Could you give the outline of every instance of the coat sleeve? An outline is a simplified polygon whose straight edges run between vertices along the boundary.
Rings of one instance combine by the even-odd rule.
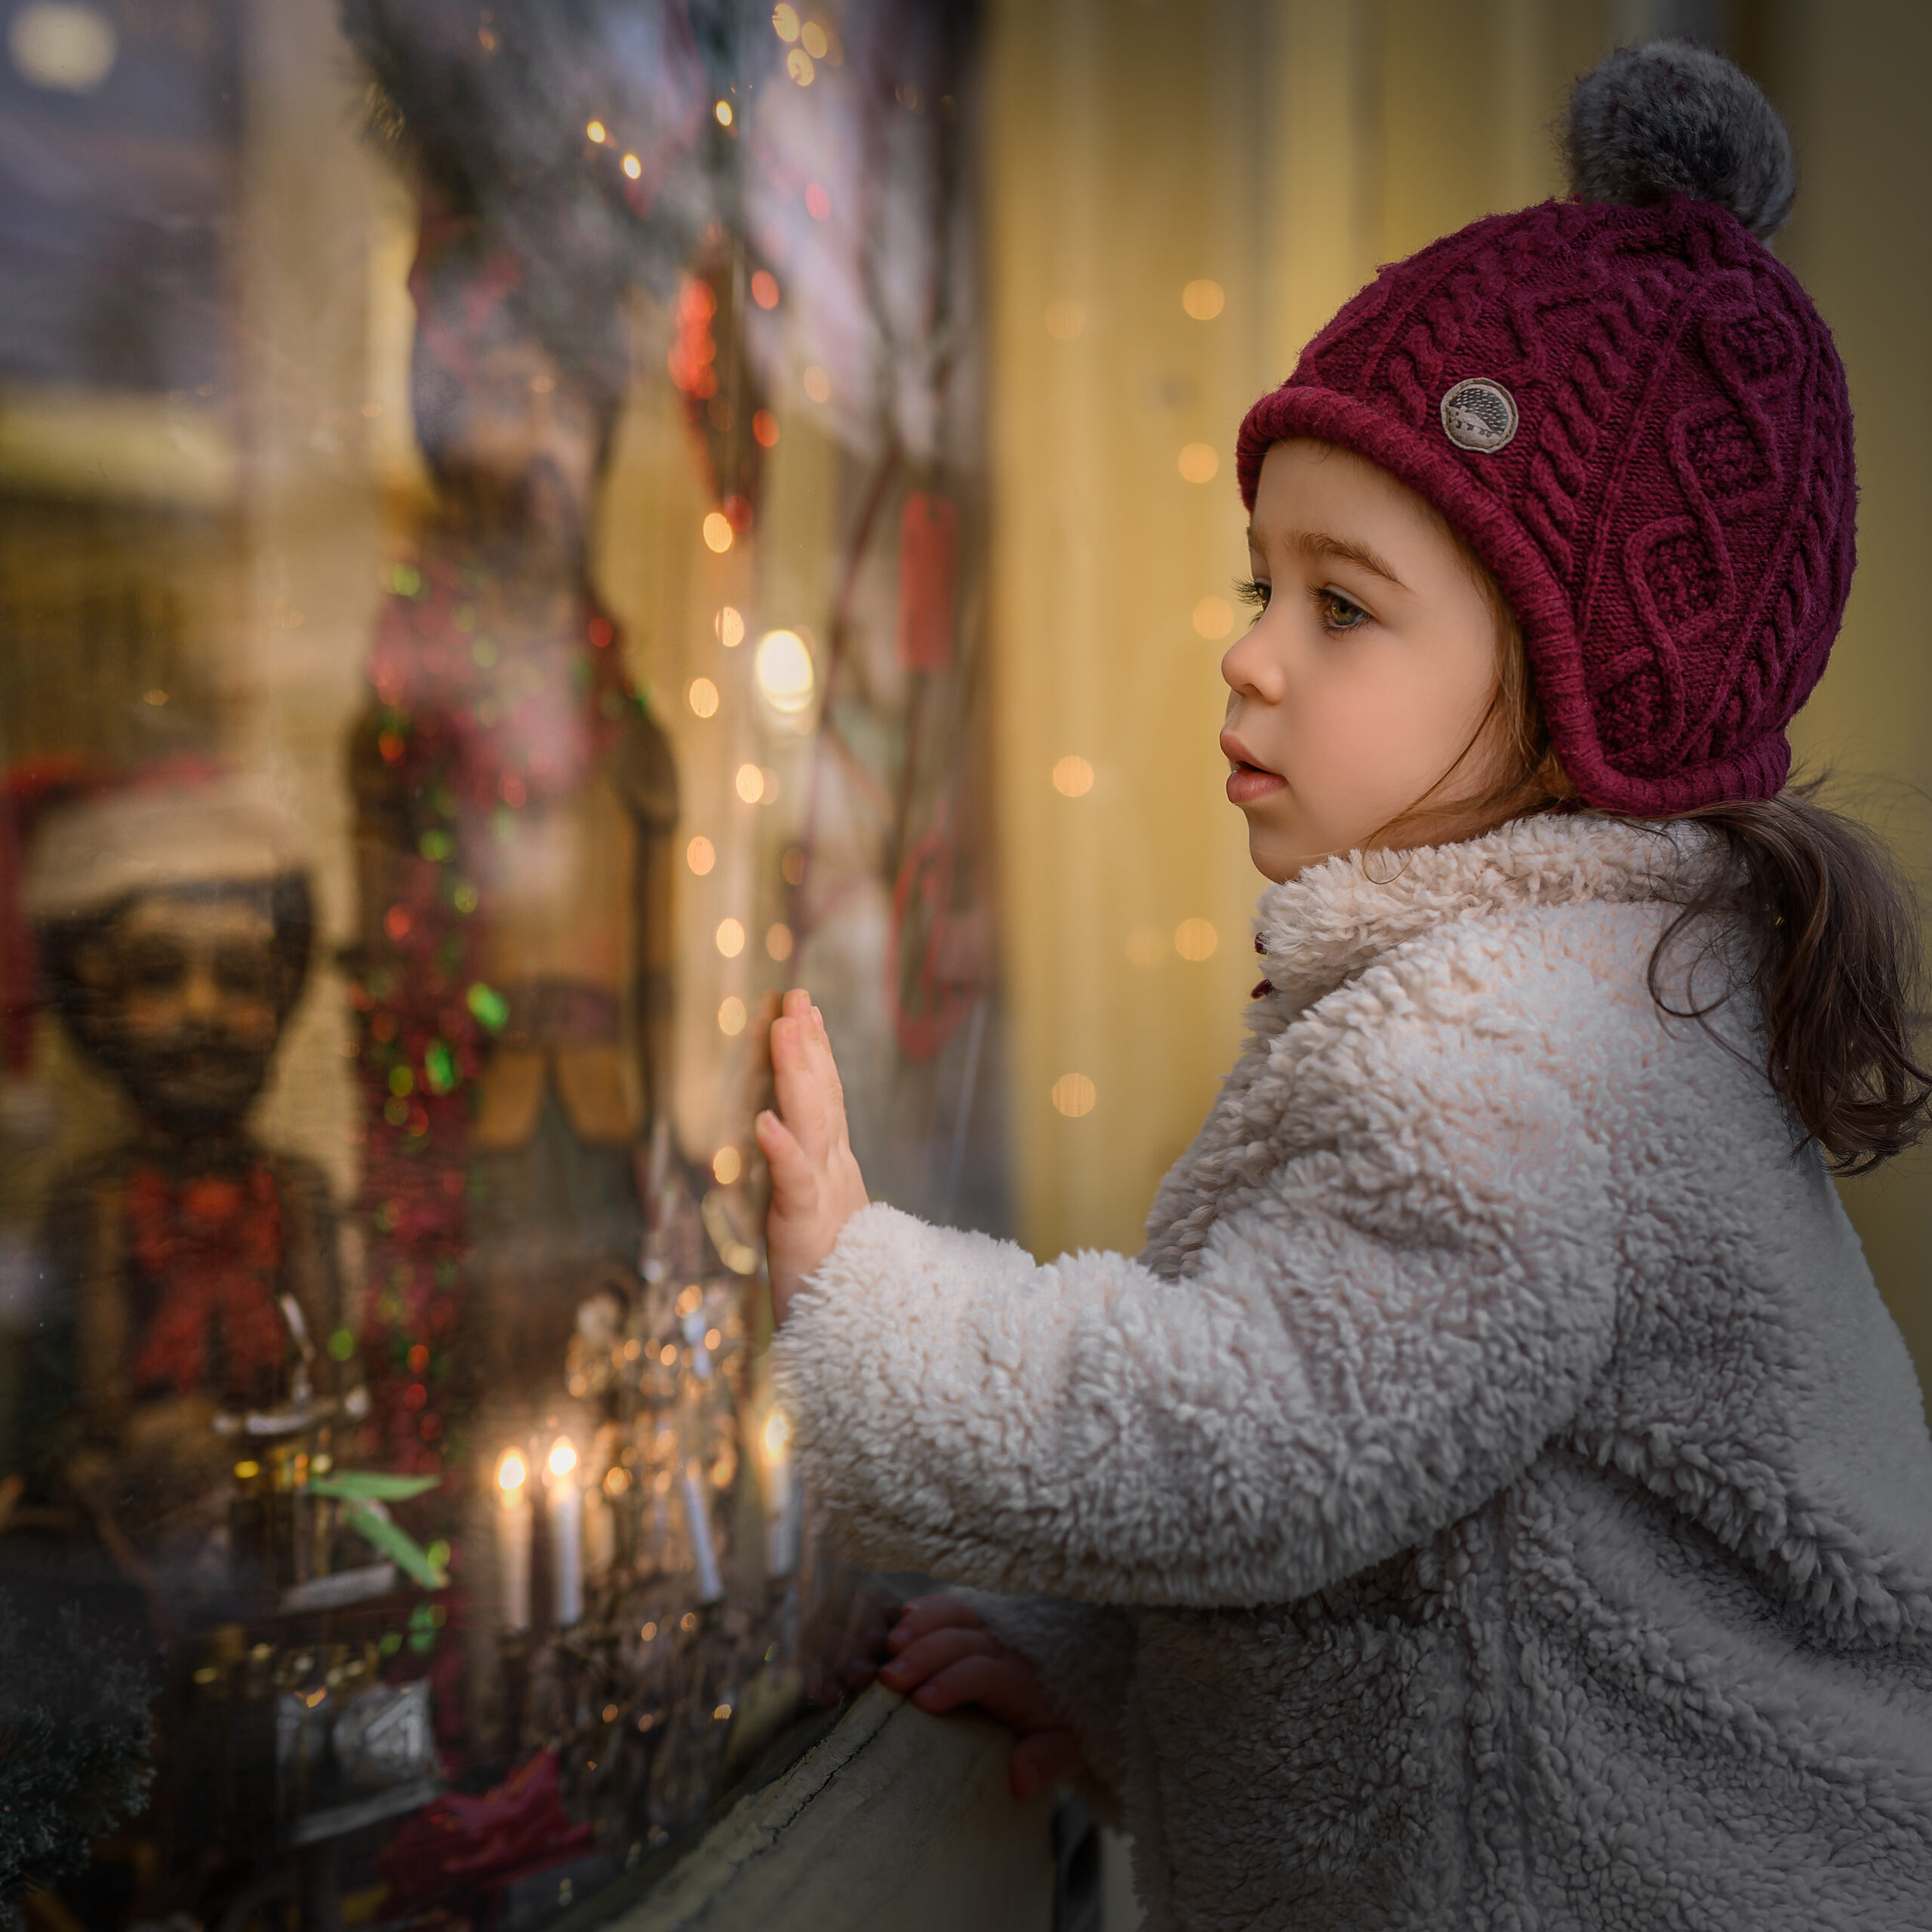
[[[1577,1409],[1611,1346],[1618,1241],[1609,1094],[1620,1081],[1615,1026],[1592,1025],[1587,986],[1531,1005],[1490,997],[1451,958],[1421,978],[1372,969],[1321,1023],[1284,1033],[1264,1079],[1287,1083],[1294,1104],[1222,1204],[1183,1272],[1170,1278],[1119,1255],[1084,1252],[1040,1266],[1014,1244],[928,1226],[881,1204],[863,1210],[795,1301],[777,1352],[779,1372],[809,1466],[860,1560],[996,1589],[1120,1604],[1234,1606],[1291,1600],[1423,1541],[1512,1480]]]

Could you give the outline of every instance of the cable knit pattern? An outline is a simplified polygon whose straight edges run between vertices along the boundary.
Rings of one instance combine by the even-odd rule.
[[[1352,448],[1391,471],[1441,509],[1495,572],[1521,621],[1555,747],[1585,799],[1602,809],[1646,815],[1777,792],[1789,771],[1785,726],[1817,681],[1838,628],[1854,558],[1854,484],[1848,392],[1829,332],[1796,279],[1727,210],[1679,196],[1644,208],[1557,202],[1482,220],[1385,270],[1310,343],[1289,382],[1254,405],[1237,441],[1237,479],[1250,509],[1266,448],[1284,437],[1313,436]],[[1471,451],[1451,441],[1438,414],[1445,392],[1472,376],[1500,383],[1518,405],[1519,429],[1500,451]]]
[[[1258,926],[1272,991],[1253,1003],[1251,1037],[1195,1142],[1161,1188],[1142,1258],[1081,1253],[1041,1267],[1011,1243],[928,1227],[883,1204],[864,1210],[797,1302],[779,1345],[780,1372],[811,1472],[862,1559],[1025,1597],[978,1601],[1042,1671],[1134,1833],[1140,1885],[1157,1928],[1921,1929],[1932,1892],[1932,1454],[1913,1371],[1815,1150],[1802,1151],[1755,1062],[1749,1007],[1729,1008],[1725,1042],[1659,1014],[1644,983],[1652,945],[1707,850],[1705,833],[1580,816],[1527,820],[1460,845],[1330,862],[1263,894]]]

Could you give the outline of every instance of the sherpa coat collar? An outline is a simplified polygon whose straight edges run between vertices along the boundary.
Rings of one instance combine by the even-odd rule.
[[[1201,1133],[1161,1189],[1142,1259],[1083,1253],[1041,1266],[1013,1244],[927,1226],[882,1204],[855,1216],[781,1337],[779,1371],[811,1476],[863,1561],[1022,1595],[982,1598],[994,1626],[1034,1661],[1134,1834],[1137,1886],[1158,1932],[1494,1927],[1554,1932],[1922,1927],[1932,1887],[1932,1461],[1916,1380],[1815,1149],[1804,1150],[1755,1060],[1748,995],[1725,1011],[1726,1040],[1659,1012],[1646,970],[1706,836],[1582,817],[1538,820],[1398,860],[1335,861],[1264,896],[1260,924],[1272,991]]]

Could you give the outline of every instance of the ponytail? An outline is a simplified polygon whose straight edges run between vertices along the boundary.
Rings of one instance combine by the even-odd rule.
[[[1890,856],[1869,830],[1815,802],[1817,782],[1792,786],[1772,800],[1727,802],[1680,815],[1715,832],[1724,848],[1723,860],[1696,896],[1681,906],[1653,952],[1648,971],[1651,995],[1664,1011],[1706,1022],[1722,1000],[1680,1010],[1670,1005],[1660,986],[1666,952],[1677,938],[1706,915],[1726,915],[1744,938],[1743,974],[1758,997],[1766,1033],[1765,1071],[1787,1111],[1844,1174],[1863,1174],[1912,1145],[1926,1130],[1932,1075],[1920,1061],[1915,1039],[1923,964],[1912,897]]]

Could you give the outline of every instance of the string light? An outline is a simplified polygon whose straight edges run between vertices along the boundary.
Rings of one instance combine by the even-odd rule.
[[[1219,282],[1205,278],[1189,281],[1183,288],[1180,297],[1184,312],[1192,318],[1203,321],[1214,319],[1223,311],[1226,300],[1225,291]]]
[[[717,686],[709,678],[699,677],[693,679],[687,688],[686,700],[689,708],[699,718],[708,718],[714,715],[719,708],[720,698]]]
[[[1093,1110],[1097,1097],[1094,1082],[1084,1074],[1071,1071],[1060,1076],[1050,1091],[1052,1103],[1057,1111],[1066,1118],[1080,1118]]]
[[[727,958],[736,958],[743,949],[746,936],[743,925],[737,918],[728,917],[721,921],[715,931],[715,942],[719,953]]]
[[[734,119],[734,110],[728,100],[719,99],[713,109],[715,118],[719,126],[728,128],[732,125]]]
[[[795,48],[786,58],[786,70],[790,77],[801,87],[811,85],[814,76],[814,64],[810,55],[801,48]]]
[[[703,521],[702,533],[705,543],[714,553],[722,554],[731,549],[734,535],[731,522],[720,511],[712,511],[706,515]]]
[[[743,617],[735,608],[726,605],[714,617],[714,632],[725,649],[734,648],[743,641],[746,631]]]
[[[1225,637],[1232,628],[1235,617],[1231,606],[1223,598],[1214,595],[1203,598],[1194,608],[1192,619],[1193,628],[1200,636],[1211,641]]]
[[[691,838],[686,849],[686,859],[688,867],[694,875],[702,877],[709,874],[715,863],[715,851],[712,841],[700,834]]]
[[[1069,798],[1082,796],[1093,788],[1095,774],[1090,761],[1077,755],[1069,755],[1058,760],[1052,768],[1051,780],[1056,790]]]
[[[721,1002],[718,1011],[718,1022],[721,1031],[729,1037],[735,1037],[744,1030],[747,1018],[747,1012],[743,1001],[735,995],[728,996]]]
[[[759,803],[765,792],[764,774],[757,765],[746,762],[738,768],[734,781],[737,792],[743,801],[749,804]]]
[[[642,170],[641,162],[638,156],[632,153],[627,153],[623,156],[621,165],[623,172],[627,177],[634,181],[640,179]]]
[[[754,667],[755,678],[761,694],[774,709],[787,715],[800,712],[810,703],[815,685],[815,675],[810,650],[797,632],[786,629],[777,629],[766,634],[758,645]]]
[[[781,40],[789,44],[798,41],[800,32],[800,17],[794,7],[781,0],[771,16],[773,29]]]
[[[547,1460],[547,1467],[553,1476],[561,1478],[568,1475],[577,1467],[577,1455],[574,1446],[568,1438],[560,1437],[552,1447]]]
[[[1195,442],[1185,445],[1178,455],[1177,465],[1181,476],[1192,484],[1204,484],[1212,480],[1219,471],[1219,457],[1213,448],[1206,443]]]
[[[594,144],[603,144],[608,139],[608,131],[601,121],[593,119],[587,124],[586,132],[588,140]]]
[[[1192,918],[1183,921],[1174,933],[1174,946],[1183,958],[1197,963],[1211,957],[1218,946],[1218,934],[1211,923],[1204,918]]]
[[[714,1156],[712,1165],[714,1177],[721,1186],[733,1185],[740,1177],[743,1170],[742,1157],[736,1147],[728,1145],[718,1149]]]

